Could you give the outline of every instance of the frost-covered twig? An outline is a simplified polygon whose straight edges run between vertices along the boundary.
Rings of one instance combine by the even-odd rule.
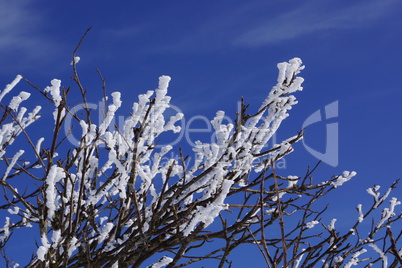
[[[392,248],[378,246],[383,228],[398,221],[399,200],[393,199],[368,236],[352,244],[350,240],[354,233],[359,234],[359,225],[385,201],[397,184],[393,184],[382,197],[377,186],[368,191],[376,199],[371,207],[359,205],[357,222],[343,234],[334,224],[322,219],[326,208],[315,209],[317,201],[352,178],[356,172],[347,172],[323,182],[313,183],[312,174],[316,167],[308,171],[305,176],[282,176],[276,173],[275,164],[293,151],[293,145],[303,137],[303,131],[269,147],[269,143],[290,110],[297,102],[294,93],[301,90],[303,81],[299,74],[304,68],[299,58],[278,64],[278,80],[256,112],[250,115],[243,99],[235,125],[224,123],[225,112],[219,110],[211,121],[216,139],[212,142],[197,141],[194,147],[195,158],[191,163],[179,148],[177,158],[169,155],[177,150],[173,145],[158,146],[158,140],[168,133],[179,133],[181,129],[178,123],[185,116],[180,113],[165,118],[171,99],[168,94],[170,77],[161,75],[156,89],[139,95],[121,129],[113,124],[125,100],[119,92],[113,92],[108,99],[104,80],[99,71],[103,86],[104,116],[97,124],[89,107],[89,97],[78,74],[76,53],[83,42],[82,38],[73,53],[72,63],[75,83],[82,100],[84,115],[78,114],[69,109],[67,97],[73,90],[62,88],[60,80],[54,80],[40,94],[55,104],[54,116],[49,137],[41,138],[34,144],[30,138],[28,126],[38,120],[40,106],[25,116],[27,109],[21,106],[29,94],[21,93],[9,101],[10,105],[0,105],[5,114],[0,120],[0,152],[4,169],[1,182],[6,203],[0,205],[9,215],[9,219],[0,231],[1,247],[5,245],[12,232],[21,227],[36,226],[41,243],[29,267],[81,267],[90,265],[94,267],[138,267],[151,260],[151,267],[179,267],[208,259],[217,260],[220,268],[230,262],[230,252],[244,243],[260,246],[268,266],[309,267],[321,262],[325,265],[353,265],[366,260],[359,260],[358,256],[363,253],[362,247],[369,245],[382,250],[381,258],[390,260],[389,254],[396,256],[400,235],[392,239]],[[34,156],[31,165],[21,160],[22,150],[18,148],[12,153],[5,151],[23,132],[32,150],[25,149],[24,157]],[[36,183],[37,189],[29,184],[30,191],[19,191],[13,180],[22,174]],[[63,127],[71,132],[73,126],[82,131],[77,144],[73,146],[67,142]],[[18,76],[0,95],[0,101],[20,80]],[[212,244],[209,252],[201,254],[197,248]],[[167,255],[155,263],[155,253]],[[214,246],[215,240],[224,240],[224,246]],[[71,126],[64,127],[67,117],[72,117]],[[217,218],[221,218],[221,229],[215,223]]]

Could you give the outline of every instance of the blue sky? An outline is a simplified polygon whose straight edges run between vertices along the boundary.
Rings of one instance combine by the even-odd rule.
[[[359,175],[330,197],[335,217],[355,214],[354,205],[370,200],[364,189],[376,184],[387,186],[401,175],[402,123],[402,87],[399,80],[402,75],[402,2],[396,0],[324,1],[320,0],[300,1],[227,0],[223,1],[118,1],[14,1],[0,0],[0,81],[3,87],[18,74],[22,74],[41,88],[48,86],[52,78],[59,78],[65,86],[71,85],[71,53],[81,36],[89,26],[94,26],[77,55],[82,58],[78,66],[85,86],[89,88],[93,103],[101,98],[101,84],[94,68],[99,68],[106,79],[109,91],[121,91],[128,111],[137,95],[157,86],[157,77],[166,74],[172,77],[169,93],[172,97],[172,103],[184,113],[187,119],[200,115],[212,118],[217,110],[224,110],[233,115],[241,95],[256,110],[275,82],[277,74],[276,64],[299,56],[307,67],[300,75],[305,78],[304,91],[296,94],[300,103],[291,111],[290,116],[283,124],[277,135],[278,141],[295,134],[309,116],[318,110],[324,111],[326,105],[338,100],[338,116],[312,125],[306,130],[305,143],[318,151],[325,152],[326,123],[337,123],[339,128],[338,163],[336,167],[324,164],[317,173],[317,180],[324,180],[345,170],[355,170]],[[308,165],[313,166],[318,160],[299,142],[294,153],[287,157],[283,175],[302,175]],[[40,102],[40,96],[31,96],[31,100]],[[43,109],[50,113],[53,108]]]

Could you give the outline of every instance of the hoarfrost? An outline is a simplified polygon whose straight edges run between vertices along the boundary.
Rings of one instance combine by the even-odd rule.
[[[15,79],[10,84],[6,85],[5,89],[0,93],[0,101],[2,100],[4,96],[12,90],[20,81],[23,77],[21,75],[17,75]]]
[[[5,180],[7,177],[11,170],[14,166],[19,158],[25,151],[23,150],[19,150],[13,157],[6,170],[2,179],[3,180]]]
[[[355,171],[350,172],[348,171],[344,171],[342,176],[338,176],[336,180],[332,182],[332,185],[336,188],[343,185],[343,183],[347,182],[348,181],[357,174]]]
[[[345,264],[344,268],[350,268],[350,267],[358,265],[360,261],[358,257],[362,254],[368,251],[366,249],[362,249],[358,251],[354,254],[353,255],[351,259]]]
[[[328,229],[331,230],[335,230],[335,222],[338,220],[334,218],[335,219],[332,219],[330,224],[328,225]]]
[[[61,80],[56,79],[52,79],[54,80],[51,80],[51,84],[50,88],[49,86],[44,89],[44,92],[47,93],[49,92],[54,102],[56,107],[58,107],[60,104],[62,99],[60,94]]]
[[[319,221],[313,220],[315,221],[308,222],[306,223],[306,227],[310,229],[311,228],[312,228],[317,224],[319,224]]]
[[[380,256],[380,257],[382,260],[383,265],[382,266],[383,268],[387,268],[388,266],[388,258],[385,254],[376,244],[372,243],[368,245],[373,248]]]
[[[359,214],[358,219],[358,221],[359,223],[363,221],[364,220],[364,216],[362,210],[362,204],[358,204],[357,209]]]
[[[173,261],[173,259],[167,256],[165,256],[150,266],[147,267],[150,268],[160,268],[165,266],[169,264]]]
[[[74,58],[70,63],[70,65],[73,65],[75,63],[76,64],[80,61],[80,57],[76,56]]]
[[[47,253],[50,247],[50,244],[45,234],[44,233],[41,237],[41,241],[42,245],[38,248],[37,252],[37,256],[39,260],[44,261],[46,260],[45,256]]]
[[[11,222],[10,223],[10,218],[8,217],[6,217],[5,225],[0,230],[0,232],[3,232],[3,235],[0,236],[0,243],[4,243],[8,239],[10,235],[10,231],[9,229]]]
[[[108,236],[109,238],[110,232],[113,228],[114,227],[113,223],[109,222],[107,223],[106,223],[104,227],[103,227],[99,236],[98,241],[100,243],[104,241]]]
[[[11,109],[15,111],[17,111],[18,108],[21,102],[22,102],[30,97],[30,93],[22,91],[21,91],[18,96],[14,96],[10,102],[11,103],[7,106]]]

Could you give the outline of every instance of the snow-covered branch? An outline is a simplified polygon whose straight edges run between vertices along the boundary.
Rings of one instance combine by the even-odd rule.
[[[38,231],[38,238],[41,242],[29,267],[81,267],[90,265],[94,267],[178,267],[207,259],[219,260],[219,268],[224,266],[234,248],[243,244],[258,245],[268,266],[309,267],[318,263],[352,266],[362,261],[357,258],[366,251],[361,248],[367,245],[378,253],[383,262],[392,262],[389,257],[400,240],[400,235],[393,239],[393,250],[377,246],[382,229],[402,219],[397,213],[400,201],[391,197],[389,208],[384,208],[380,219],[368,236],[351,245],[350,239],[358,230],[360,224],[383,204],[397,184],[393,184],[382,197],[377,186],[368,190],[375,203],[365,212],[366,206],[357,205],[358,217],[351,229],[342,235],[336,228],[334,219],[330,222],[321,218],[325,211],[312,209],[316,202],[351,179],[356,173],[347,171],[324,182],[313,183],[311,170],[304,176],[282,176],[273,170],[274,163],[293,151],[293,145],[303,137],[302,132],[270,146],[271,139],[297,102],[294,93],[302,90],[303,79],[298,74],[305,68],[299,58],[278,64],[279,73],[277,81],[255,114],[248,114],[244,100],[236,119],[236,124],[223,123],[227,113],[219,110],[211,121],[216,140],[212,142],[197,141],[193,149],[196,158],[190,163],[180,149],[170,145],[158,147],[158,140],[168,133],[178,134],[181,130],[178,123],[184,116],[181,112],[166,118],[171,99],[168,93],[170,77],[161,75],[157,88],[139,95],[122,127],[118,129],[113,123],[121,109],[124,98],[120,92],[113,92],[109,101],[104,97],[106,111],[102,120],[96,124],[76,67],[78,59],[74,51],[73,59],[74,80],[82,99],[83,115],[70,110],[67,98],[71,91],[61,88],[61,81],[54,78],[41,94],[54,103],[53,122],[48,124],[51,135],[41,138],[34,144],[30,139],[28,126],[39,119],[40,105],[26,115],[27,108],[21,106],[30,94],[23,91],[0,106],[3,112],[0,133],[0,155],[4,172],[1,176],[5,203],[0,206],[8,214],[0,231],[0,247],[5,246],[12,232],[28,227]],[[220,244],[202,256],[197,249],[212,240],[224,240],[225,247]],[[31,147],[7,151],[22,132]],[[73,130],[80,129],[79,145],[71,145],[66,138]],[[0,93],[0,102],[20,81],[22,76],[18,77]],[[67,115],[72,117],[70,133],[62,133]],[[17,177],[29,186],[20,192],[13,180]],[[287,225],[279,234],[278,219]],[[169,157],[172,151],[180,157]]]

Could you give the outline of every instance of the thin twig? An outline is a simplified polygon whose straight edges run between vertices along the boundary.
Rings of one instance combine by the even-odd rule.
[[[271,160],[271,166],[273,173],[274,180],[276,192],[277,206],[279,217],[279,221],[281,233],[282,246],[283,258],[283,263],[284,263],[283,267],[287,268],[287,247],[285,237],[286,239],[284,227],[284,223],[282,207],[279,191],[278,181],[277,178],[275,169],[274,162],[275,161]]]

